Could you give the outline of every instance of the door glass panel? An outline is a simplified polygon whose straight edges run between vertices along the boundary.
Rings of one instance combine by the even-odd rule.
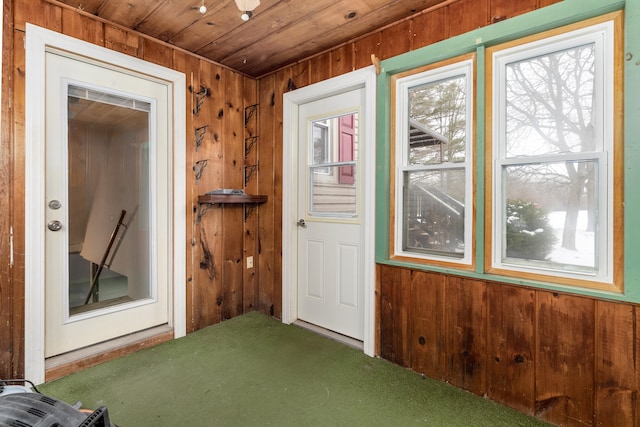
[[[68,291],[70,316],[91,310],[151,297],[149,234],[150,223],[149,208],[149,130],[151,103],[90,88],[69,85],[67,101],[68,111],[68,142],[69,246],[69,272]]]
[[[309,175],[310,179],[309,188],[309,214],[313,216],[352,218],[357,217],[357,182],[356,178],[358,149],[358,113],[352,113],[346,115],[312,122],[309,152]]]

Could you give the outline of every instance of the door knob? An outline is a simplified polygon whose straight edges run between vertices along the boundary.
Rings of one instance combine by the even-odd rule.
[[[56,220],[51,220],[47,225],[48,229],[52,231],[58,231],[62,228],[62,224],[60,221]]]
[[[307,226],[306,223],[304,219],[299,219],[299,221],[297,223],[298,226],[304,228],[308,227]]]

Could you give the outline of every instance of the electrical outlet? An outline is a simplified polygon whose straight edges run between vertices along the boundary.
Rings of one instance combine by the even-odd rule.
[[[245,268],[249,269],[253,268],[253,256],[248,256],[246,259],[246,263],[247,267]]]

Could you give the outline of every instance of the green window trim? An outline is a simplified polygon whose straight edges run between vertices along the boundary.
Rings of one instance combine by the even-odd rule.
[[[620,10],[624,10],[625,46],[625,62],[624,67],[625,93],[640,93],[640,41],[630,35],[640,33],[640,6],[638,2],[614,0],[565,0],[559,3],[504,21],[485,27],[382,61],[378,82],[377,123],[376,255],[377,263],[469,277],[478,279],[567,292],[614,300],[640,302],[640,235],[640,227],[631,220],[640,214],[640,192],[633,191],[634,185],[625,186],[625,194],[624,267],[624,293],[618,293],[485,273],[485,203],[486,191],[484,179],[485,173],[486,83],[485,48]],[[391,77],[396,74],[468,53],[475,53],[477,57],[475,150],[476,154],[474,183],[476,194],[475,244],[476,270],[472,271],[390,259],[390,238],[389,234],[390,214],[390,169],[389,161],[391,150],[390,120],[391,98]],[[624,182],[640,182],[640,97],[625,96],[624,103]]]

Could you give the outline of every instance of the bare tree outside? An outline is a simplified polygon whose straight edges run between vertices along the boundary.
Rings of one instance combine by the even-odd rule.
[[[588,230],[594,231],[596,211],[597,187],[595,180],[597,164],[594,160],[580,161],[549,161],[550,156],[572,153],[592,153],[597,151],[594,129],[596,92],[595,83],[595,47],[592,43],[509,64],[506,68],[506,158],[541,158],[539,163],[524,163],[520,166],[508,168],[507,178],[511,187],[523,189],[534,193],[525,196],[545,206],[547,210],[561,210],[566,212],[561,242],[563,248],[576,250],[576,231],[580,209],[588,212]],[[512,198],[523,194],[511,194]]]
[[[464,76],[458,77],[413,88],[409,92],[409,117],[424,125],[435,132],[443,136],[444,140],[435,148],[443,154],[434,159],[429,153],[414,147],[410,149],[411,158],[409,163],[414,164],[453,162],[460,162],[465,160],[466,146],[466,138],[465,129],[467,121],[466,114],[466,88]]]
[[[409,98],[408,113],[409,121],[408,162],[410,166],[424,166],[418,170],[405,171],[404,222],[404,246],[413,250],[442,253],[448,256],[461,257],[464,251],[465,193],[466,170],[464,164],[467,154],[467,79],[465,74],[411,87],[408,92]]]

